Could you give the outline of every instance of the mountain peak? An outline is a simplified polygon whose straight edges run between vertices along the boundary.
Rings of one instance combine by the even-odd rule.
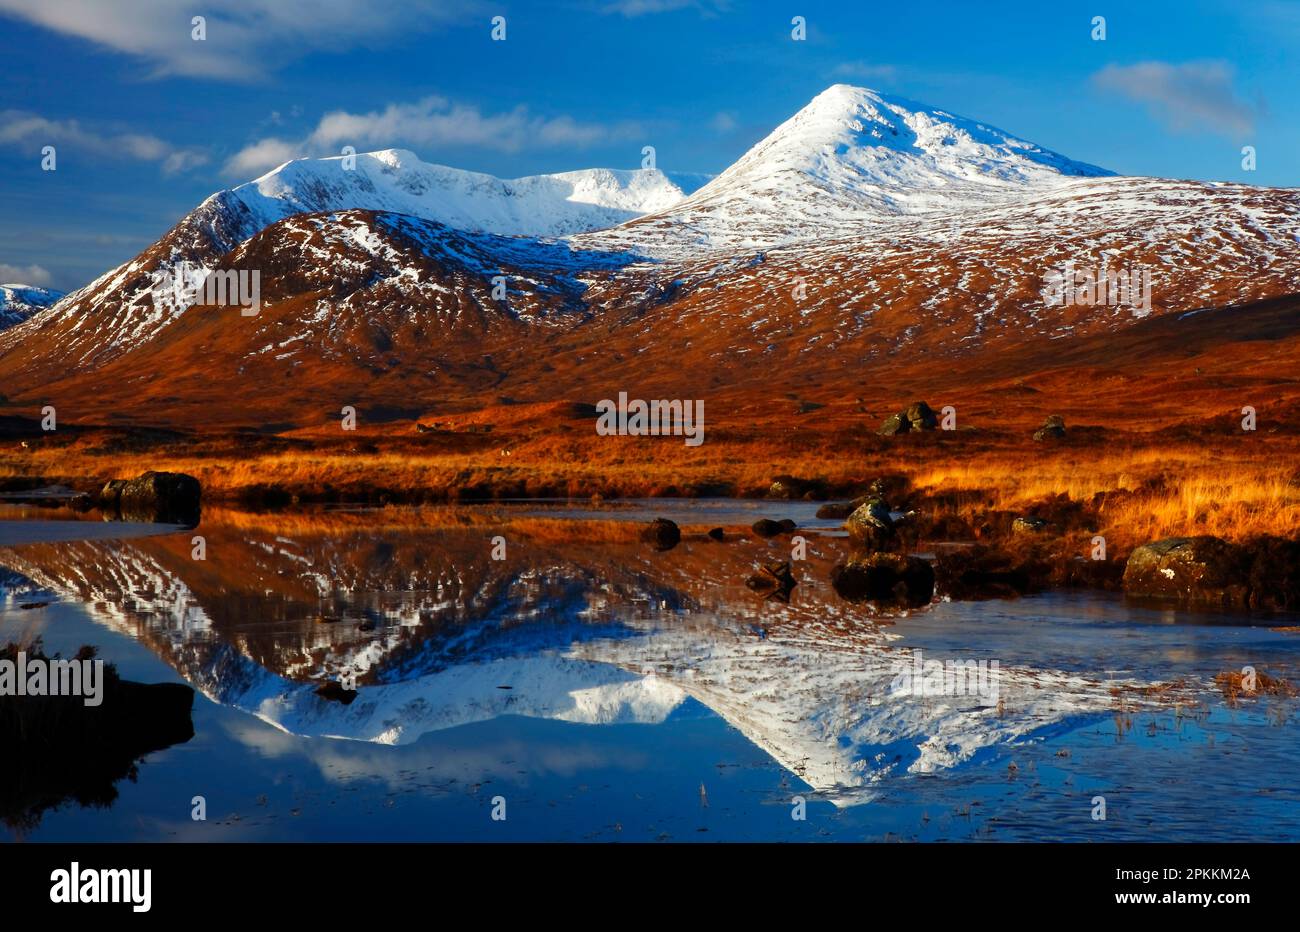
[[[821,186],[849,193],[873,189],[887,193],[896,213],[929,209],[937,191],[948,199],[962,187],[967,195],[979,195],[979,190],[1051,184],[1071,177],[1095,177],[1113,174],[1107,170],[1076,161],[1016,137],[995,127],[903,98],[848,84],[836,84],[826,89],[754,147],[718,180],[734,174],[777,174],[784,171],[799,171]]]
[[[843,233],[888,216],[930,214],[1010,203],[1058,188],[1078,179],[1113,175],[1110,171],[1065,157],[985,123],[868,88],[836,83],[820,93],[711,182],[671,209],[628,224],[623,230],[593,235],[591,242],[617,243],[664,256],[683,243],[691,248],[767,247],[808,237]]]

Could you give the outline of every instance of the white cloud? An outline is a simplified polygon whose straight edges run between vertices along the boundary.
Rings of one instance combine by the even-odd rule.
[[[738,123],[734,115],[729,112],[723,111],[716,114],[710,121],[710,126],[716,133],[724,135],[733,131],[737,128]]]
[[[301,144],[294,143],[274,138],[265,138],[241,150],[227,161],[223,167],[223,173],[240,178],[248,178],[262,173],[302,154]]]
[[[51,281],[51,274],[43,267],[38,265],[20,266],[4,263],[0,263],[0,282],[36,286],[48,286]]]
[[[496,114],[485,114],[476,107],[455,103],[434,95],[412,103],[391,103],[381,110],[364,113],[337,111],[326,114],[306,138],[296,141],[273,137],[263,138],[242,149],[227,161],[222,171],[238,178],[265,171],[295,157],[337,155],[345,144],[360,150],[404,145],[431,150],[473,147],[512,152],[533,148],[583,148],[602,143],[639,138],[644,132],[636,123],[626,122],[613,125],[580,122],[569,116],[545,117],[534,115],[522,106]]]
[[[1144,62],[1129,66],[1110,65],[1093,75],[1093,83],[1100,89],[1116,93],[1146,105],[1154,116],[1176,131],[1207,130],[1227,135],[1245,135],[1253,130],[1257,116],[1257,109],[1237,96],[1233,86],[1234,73],[1230,65],[1215,60],[1176,65],[1163,62]]]
[[[46,145],[67,146],[104,156],[159,163],[166,174],[184,171],[208,163],[208,156],[201,150],[176,146],[149,134],[102,132],[86,128],[77,120],[52,120],[29,112],[10,110],[0,112],[0,145],[17,145],[36,152]]]
[[[483,8],[479,0],[205,0],[197,5],[189,0],[135,0],[113,3],[95,0],[0,0],[0,12],[149,62],[154,74],[245,80],[261,76],[267,69],[300,53],[317,49],[338,50],[421,31],[448,22],[473,21]],[[194,41],[191,22],[195,14],[206,17],[206,40]],[[486,17],[481,18],[484,30],[490,28]]]

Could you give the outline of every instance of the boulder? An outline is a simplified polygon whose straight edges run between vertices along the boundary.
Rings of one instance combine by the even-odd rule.
[[[860,546],[872,549],[880,549],[892,543],[896,535],[895,525],[890,513],[890,508],[882,499],[876,498],[868,501],[853,511],[845,521],[844,527],[853,541]]]
[[[1013,554],[978,544],[972,547],[966,547],[937,553],[935,564],[937,586],[943,594],[955,600],[999,598],[1013,598],[1029,592],[1035,586],[1034,564],[1019,561]]]
[[[911,430],[936,430],[939,424],[938,417],[925,401],[917,401],[908,406],[904,414],[910,424]]]
[[[1251,560],[1245,549],[1213,536],[1167,538],[1140,546],[1133,551],[1126,564],[1123,577],[1123,591],[1133,596],[1176,600],[1185,603],[1228,608],[1247,608],[1250,600],[1249,579]]]
[[[935,577],[932,566],[925,560],[911,555],[885,553],[857,555],[845,563],[836,565],[831,571],[831,583],[836,593],[847,601],[918,607],[929,604],[934,594]]]
[[[642,530],[640,537],[641,541],[652,544],[657,551],[665,551],[673,549],[681,541],[681,534],[678,525],[669,519],[657,518]]]
[[[764,518],[755,521],[751,526],[752,533],[761,538],[771,538],[786,533],[792,532],[797,526],[793,521],[786,519],[779,522]]]
[[[911,425],[904,413],[897,413],[889,416],[882,424],[877,433],[883,436],[892,436],[901,433],[905,433],[909,431]]]
[[[114,479],[106,483],[99,494],[98,501],[101,507],[112,512],[118,512],[122,490],[128,480]]]
[[[194,477],[181,473],[148,471],[134,479],[126,481],[114,490],[110,490],[111,481],[100,495],[116,493],[116,511],[126,520],[196,525],[199,521],[201,490],[200,483]]]
[[[711,529],[707,532],[707,536],[712,540],[722,542],[725,538],[724,528],[716,527]]]
[[[1034,433],[1033,440],[1040,441],[1064,438],[1066,434],[1064,418],[1054,414],[1047,417],[1039,430]]]
[[[928,431],[937,429],[939,425],[939,420],[936,414],[925,401],[915,401],[902,411],[887,418],[877,432],[883,436],[887,436],[914,431]]]

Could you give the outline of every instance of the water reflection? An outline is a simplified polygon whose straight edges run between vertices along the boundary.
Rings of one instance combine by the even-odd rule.
[[[295,734],[405,745],[425,734],[508,715],[593,724],[662,722],[689,697],[706,706],[825,798],[844,806],[866,801],[893,775],[942,771],[1045,730],[1147,701],[1131,691],[1118,701],[1113,691],[1148,684],[1150,672],[1008,650],[1002,658],[996,705],[968,696],[899,694],[893,681],[911,654],[902,637],[925,613],[883,619],[835,597],[828,582],[830,566],[845,555],[843,539],[811,535],[789,604],[762,599],[743,584],[761,563],[789,558],[788,540],[761,541],[737,533],[721,544],[689,529],[681,545],[663,554],[629,540],[600,520],[554,521],[509,507],[267,515],[211,510],[196,532],[206,539],[206,560],[195,560],[190,533],[127,540],[38,543],[0,549],[0,563],[45,589],[86,605],[100,623],[139,639],[208,697]],[[322,683],[356,677],[357,699],[345,704],[320,695]],[[504,559],[493,559],[493,537],[505,537]],[[715,510],[701,528],[730,517]]]

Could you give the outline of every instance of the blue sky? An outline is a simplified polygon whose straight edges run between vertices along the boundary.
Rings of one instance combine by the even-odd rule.
[[[0,0],[0,52],[5,63],[0,100],[0,278],[73,289],[141,250],[214,190],[248,180],[290,156],[334,154],[347,139],[360,151],[401,145],[432,161],[509,177],[593,166],[636,167],[643,145],[653,145],[664,170],[718,172],[829,84],[843,82],[878,88],[987,122],[1076,159],[1128,173],[1300,187],[1300,0],[1139,2],[791,2],[687,0],[532,0]],[[40,171],[43,145],[57,146],[57,171]],[[1256,147],[1258,170],[1242,170],[1241,146]],[[193,41],[191,16],[206,16],[207,40]],[[491,40],[491,19],[506,17],[506,41]],[[793,41],[791,18],[806,18],[807,40]],[[1092,39],[1094,16],[1106,17],[1106,40]]]

